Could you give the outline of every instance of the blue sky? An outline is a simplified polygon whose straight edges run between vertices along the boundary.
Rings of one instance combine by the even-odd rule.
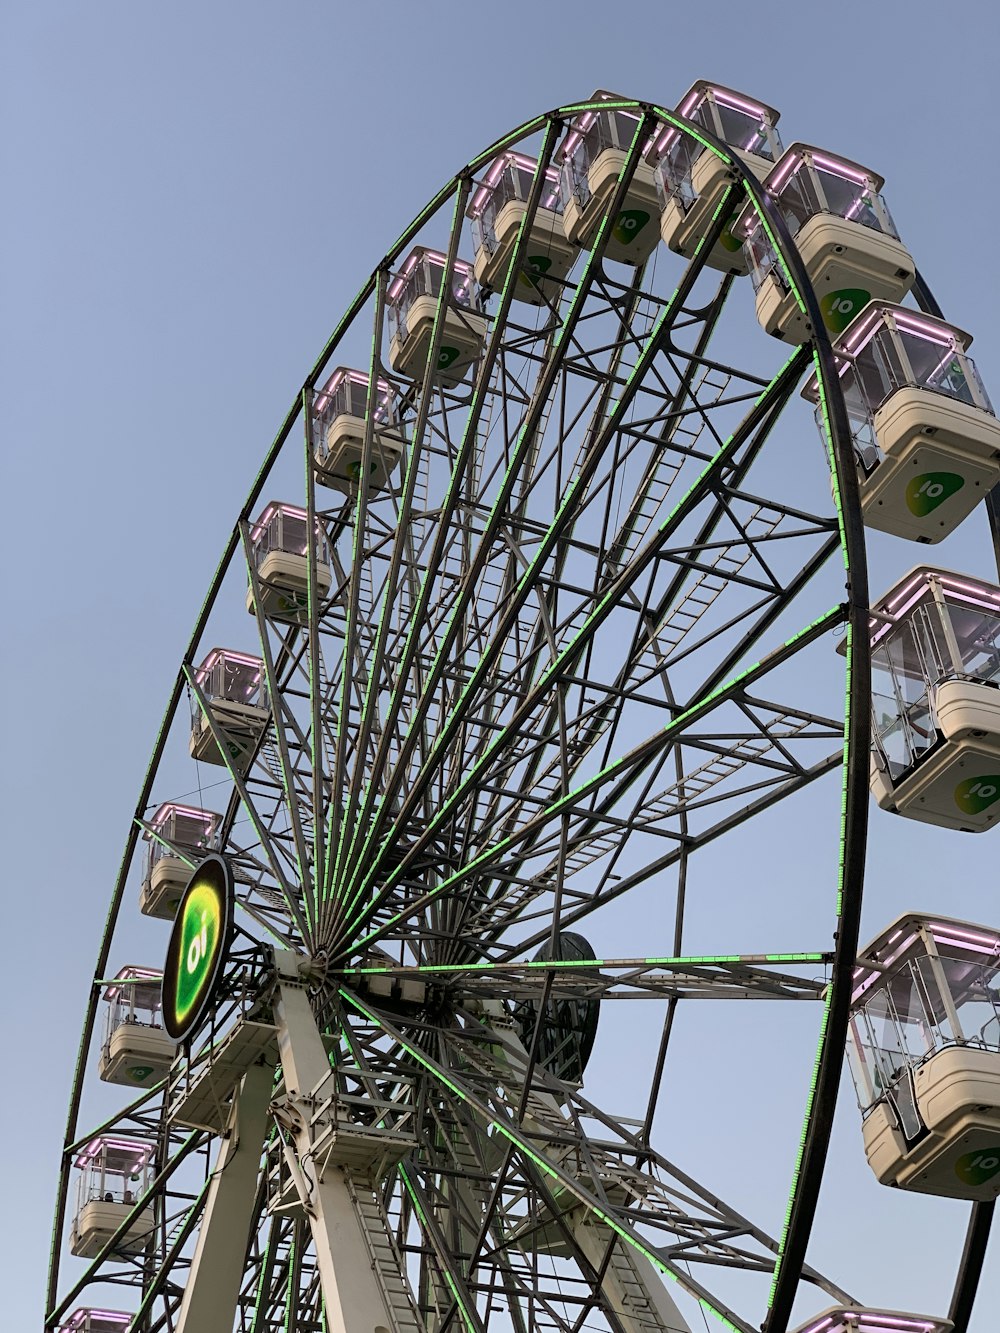
[[[712,77],[779,107],[785,136],[832,148],[881,171],[898,228],[950,319],[971,331],[986,386],[1000,396],[1000,344],[996,322],[995,9],[982,0],[953,7],[848,0],[838,6],[725,0],[700,8],[637,0],[626,6],[509,1],[505,5],[260,3],[36,2],[9,5],[0,19],[0,150],[6,199],[1,216],[4,552],[9,618],[3,669],[7,704],[3,801],[15,971],[8,1028],[14,1077],[3,1103],[6,1143],[26,1142],[7,1165],[7,1318],[11,1327],[32,1327],[40,1305],[57,1159],[86,987],[128,819],[183,643],[258,462],[322,343],[365,276],[430,195],[486,144],[518,122],[603,87],[672,106],[695,78]],[[903,905],[948,906],[956,913],[998,923],[988,845],[910,826],[873,842],[867,935]],[[958,1256],[965,1213],[946,1204],[900,1237],[895,1217],[873,1202],[835,1225],[871,1226],[887,1267],[922,1267],[924,1251]],[[988,575],[991,556],[981,518],[972,519],[941,563]],[[917,1286],[943,1312],[949,1298],[944,1263]],[[994,1272],[973,1331],[988,1333],[1000,1283]]]

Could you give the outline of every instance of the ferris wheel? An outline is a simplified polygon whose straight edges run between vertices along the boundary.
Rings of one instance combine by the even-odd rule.
[[[1000,429],[962,332],[945,322],[898,235],[875,171],[802,142],[783,149],[773,107],[703,80],[672,110],[605,93],[531,120],[489,147],[432,198],[367,280],[320,355],[258,471],[182,660],[132,820],[89,996],[62,1157],[45,1328],[66,1333],[434,1333],[688,1332],[717,1320],[740,1333],[943,1333],[969,1319],[1000,1175],[1000,931],[911,912],[858,953],[870,791],[885,811],[959,831],[989,831],[1000,803],[1000,590],[924,564],[869,599],[865,527],[932,544],[964,520],[1000,480]],[[807,1258],[847,1045],[863,1114],[863,1148],[880,1183],[971,1201],[972,1220],[950,1312],[871,1309],[845,1276],[820,1272]],[[699,1125],[725,1138],[705,1153]]]

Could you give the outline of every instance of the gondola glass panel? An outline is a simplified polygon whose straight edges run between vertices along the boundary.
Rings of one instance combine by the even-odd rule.
[[[537,163],[535,159],[509,151],[497,158],[486,173],[483,183],[473,195],[467,214],[471,220],[475,248],[474,273],[480,285],[499,291],[506,281],[522,220],[525,216]],[[527,246],[521,268],[516,277],[513,292],[515,298],[535,305],[558,303],[564,281],[579,251],[566,240],[563,228],[558,169],[549,166],[546,171],[538,206],[530,222]]]
[[[196,681],[206,696],[213,720],[222,733],[222,741],[231,762],[239,773],[247,768],[267,725],[269,714],[261,659],[227,649],[213,648],[195,674]],[[192,729],[189,749],[192,757],[207,763],[224,765],[225,761],[214,736],[208,718],[192,693]]]
[[[734,172],[708,146],[672,127],[666,127],[657,139],[649,159],[655,164],[655,176],[662,210],[660,222],[662,240],[671,249],[690,259],[710,227],[722,198],[736,178]],[[675,109],[680,116],[705,129],[726,144],[757,179],[764,180],[783,150],[776,126],[780,114],[772,108],[722,86],[702,80],[695,83]],[[733,236],[730,223],[706,259],[711,268],[746,275],[749,266],[740,241]]]
[[[355,495],[361,472],[366,425],[370,411],[374,415],[371,456],[369,467],[369,493],[380,492],[388,487],[402,455],[405,442],[394,391],[386,381],[379,379],[374,397],[369,395],[369,376],[361,371],[338,367],[314,400],[316,480],[319,484]]]
[[[834,343],[855,449],[862,514],[866,525],[923,543],[935,543],[952,532],[1000,480],[1000,424],[972,359],[966,354],[972,337],[949,324],[916,311],[875,301]],[[816,404],[816,418],[822,437],[826,438],[825,418],[815,374],[803,388],[803,396]]]
[[[445,255],[417,246],[410,254],[389,286],[387,295],[390,339],[389,360],[395,372],[416,382],[422,381],[431,347],[436,314],[447,262]],[[452,388],[459,384],[482,353],[488,328],[487,319],[480,313],[473,266],[457,259],[452,274],[450,291],[444,305],[442,333],[433,380],[445,387]]]
[[[1000,807],[1000,588],[971,578],[924,566],[916,568],[874,605],[872,623],[872,664],[873,746],[870,786],[881,808],[928,823],[970,832],[981,832],[995,825]]]
[[[860,954],[855,975],[848,1054],[863,1119],[863,1136],[868,1162],[881,1183],[919,1192],[979,1201],[992,1200],[1000,1193],[1000,932],[964,922],[910,913],[898,919]]]
[[[567,240],[587,250],[592,246],[600,223],[611,200],[640,121],[635,112],[611,109],[587,111],[576,118],[559,153],[563,227]],[[659,197],[652,167],[640,158],[622,206],[612,224],[605,251],[606,258],[632,264],[642,263],[652,252],[658,242]],[[615,101],[617,95],[597,90],[591,101]],[[652,145],[652,140],[639,150],[645,154]]]
[[[154,1146],[147,1142],[101,1135],[90,1141],[76,1156],[74,1165],[78,1172],[76,1205],[70,1231],[70,1251],[77,1257],[94,1258],[126,1222],[148,1190],[153,1176],[152,1161]],[[148,1204],[134,1216],[115,1247],[120,1252],[133,1253],[143,1248],[154,1224],[154,1208]]]
[[[164,1076],[169,1069],[175,1053],[175,1044],[163,1029],[161,989],[162,972],[128,965],[118,973],[114,982],[105,989],[103,997],[107,1005],[103,1038],[99,1060],[99,1076],[103,1081],[134,1087],[148,1087]]]
[[[953,1326],[951,1320],[897,1311],[866,1309],[842,1305],[829,1308],[796,1328],[790,1333],[949,1333]]]
[[[59,1327],[58,1333],[126,1333],[135,1316],[125,1312],[85,1307],[73,1311]]]
[[[308,518],[305,510],[287,504],[273,502],[268,504],[250,530],[251,557],[261,583],[261,604],[264,614],[275,619],[298,623],[303,621],[308,611]],[[325,537],[317,525],[315,535],[317,596],[321,602],[328,594],[331,584],[328,549]],[[254,610],[253,584],[248,587],[246,598],[247,610]]]
[[[881,191],[884,180],[867,168],[830,153],[797,142],[786,151],[762,183],[787,222],[818,298],[824,323],[832,335],[842,332],[874,298],[897,302],[907,293],[914,279],[913,259],[901,242]],[[812,329],[756,211],[749,204],[733,226],[733,234],[744,243],[755,290],[757,318],[767,333],[790,343],[806,342]]]
[[[143,882],[140,894],[140,910],[144,915],[172,921],[182,895],[195,867],[207,851],[216,849],[221,816],[211,811],[166,802],[158,808],[149,821],[150,828],[142,833],[148,844],[144,862]]]

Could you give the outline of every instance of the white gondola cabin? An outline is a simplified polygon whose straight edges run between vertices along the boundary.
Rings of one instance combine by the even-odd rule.
[[[143,915],[171,921],[195,867],[206,854],[217,847],[221,818],[218,813],[172,803],[161,804],[149,820],[149,828],[142,833],[147,844],[139,906]]]
[[[721,200],[736,178],[733,172],[709,147],[667,125],[658,137],[651,152],[661,204],[660,232],[666,246],[689,259],[708,231]],[[678,115],[705,129],[728,146],[757,180],[764,180],[783,150],[776,126],[780,114],[772,108],[722,86],[702,80],[695,83],[676,108]],[[734,237],[729,223],[706,259],[709,266],[727,272],[746,274],[749,266],[740,241]]]
[[[375,397],[370,401],[368,374],[339,366],[315,399],[313,412],[316,429],[315,466],[317,483],[352,495],[356,494],[360,480],[367,422],[370,411],[373,416],[371,453],[369,465],[369,494],[387,489],[403,454],[405,442],[394,391],[386,381],[378,379]]]
[[[526,214],[537,164],[535,159],[509,151],[494,160],[481,185],[473,195],[466,215],[471,219],[475,250],[474,271],[478,283],[497,291],[506,283],[521,224]],[[559,173],[554,166],[546,169],[539,203],[528,227],[529,234],[523,262],[514,282],[513,297],[534,305],[558,303],[565,280],[579,251],[567,241],[563,228]]]
[[[871,624],[873,732],[871,788],[881,808],[924,822],[968,832],[982,832],[1000,820],[1000,588],[968,577],[924,566],[913,570],[874,605]]]
[[[194,677],[207,699],[213,721],[222,734],[221,739],[230,763],[240,774],[246,770],[265,730],[269,719],[263,661],[259,658],[225,649],[213,648],[196,672]],[[203,762],[222,765],[226,762],[213,733],[211,725],[196,696],[192,694],[192,729],[189,749],[192,756]]]
[[[635,112],[612,109],[582,113],[572,124],[566,140],[559,151],[563,228],[568,241],[585,249],[590,248],[616,188],[620,174],[640,123]],[[659,197],[652,167],[640,157],[622,206],[613,221],[604,254],[607,258],[631,264],[644,263],[658,242]],[[590,101],[617,101],[617,95],[597,90]],[[640,151],[646,153],[652,144],[644,144]]]
[[[955,529],[1000,479],[1000,426],[972,359],[966,354],[972,337],[940,319],[877,300],[833,342],[855,447],[862,513],[865,525],[922,543],[936,543]],[[817,423],[825,439],[824,417],[815,374],[803,388],[803,396],[816,404]]]
[[[389,361],[395,372],[419,383],[423,378],[433,339],[434,325],[447,262],[446,255],[417,246],[410,254],[389,286],[387,296],[390,338]],[[445,387],[454,387],[464,379],[470,368],[482,355],[488,328],[487,320],[479,310],[473,267],[464,261],[455,260],[450,288],[442,313],[442,332],[433,380]]]
[[[164,1076],[172,1064],[176,1048],[174,1041],[165,1033],[162,1022],[161,971],[126,965],[105,990],[103,998],[107,1004],[103,1037],[99,1059],[99,1076],[103,1081],[134,1087],[148,1087]]]
[[[126,1333],[135,1316],[125,1312],[86,1307],[73,1311],[59,1327],[58,1333]]]
[[[881,191],[884,181],[871,170],[831,153],[796,142],[781,157],[763,182],[789,227],[817,295],[824,324],[833,335],[842,332],[872,299],[898,302],[911,287],[915,274],[913,260],[900,240]],[[812,329],[754,208],[749,204],[733,226],[733,235],[744,243],[756,294],[757,318],[767,333],[792,344],[806,342]]]
[[[978,1201],[992,1200],[1000,1194],[1000,932],[959,921],[910,913],[899,918],[860,954],[854,980],[848,1053],[863,1118],[863,1138],[868,1161],[879,1182],[917,1192]]]
[[[282,503],[270,502],[250,530],[251,558],[259,580],[261,608],[266,616],[295,623],[303,621],[308,609],[308,518],[304,509]],[[316,591],[320,602],[327,596],[331,583],[327,542],[317,522],[315,534]],[[252,582],[247,591],[246,602],[248,611],[254,611],[254,592]]]
[[[951,1320],[906,1312],[870,1309],[842,1305],[830,1307],[789,1333],[951,1333],[953,1325]]]
[[[129,1223],[115,1247],[118,1252],[133,1253],[142,1249],[151,1236],[155,1223],[154,1207],[148,1204],[136,1213],[136,1206],[147,1193],[153,1176],[152,1161],[155,1146],[148,1142],[101,1135],[90,1141],[75,1158],[74,1165],[78,1171],[77,1199],[70,1232],[70,1251],[77,1257],[94,1258],[124,1224]]]

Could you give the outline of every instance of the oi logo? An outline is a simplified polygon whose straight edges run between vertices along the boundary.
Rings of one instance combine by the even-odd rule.
[[[520,272],[518,278],[519,284],[534,291],[538,289],[537,278],[541,278],[548,272],[552,265],[552,261],[550,257],[542,255],[528,256],[525,267],[527,271]]]
[[[1000,799],[1000,774],[967,779],[957,785],[954,795],[955,803],[964,814],[977,815]]]
[[[614,225],[612,235],[621,244],[629,244],[643,230],[650,220],[649,212],[639,209],[629,209],[620,211]]]
[[[362,466],[360,458],[346,463],[346,470],[351,479],[355,481],[360,481],[362,474]],[[377,464],[373,461],[369,468],[369,475],[374,475],[377,470]],[[439,357],[439,365],[441,363]]]
[[[976,1187],[986,1182],[1000,1171],[1000,1144],[978,1152],[970,1152],[959,1158],[955,1164],[955,1173],[964,1184]]]
[[[965,483],[963,478],[957,474],[946,472],[933,472],[914,476],[906,486],[905,495],[906,504],[912,514],[917,517],[925,517],[963,487]]]
[[[196,884],[186,899],[180,935],[176,986],[175,1009],[178,1022],[182,1022],[195,1007],[212,972],[219,941],[221,923],[219,914],[217,897],[209,887]]]
[[[178,1041],[184,1040],[200,1020],[215,985],[232,923],[234,884],[228,862],[211,852],[195,870],[177,908],[166,956],[162,981],[163,1025],[168,1035]]]
[[[820,300],[820,307],[824,322],[830,333],[841,333],[871,300],[871,293],[863,289],[839,289],[829,293]]]
[[[742,242],[735,237],[732,232],[732,223],[729,223],[723,230],[719,239],[721,246],[726,250],[734,253],[742,250]]]

